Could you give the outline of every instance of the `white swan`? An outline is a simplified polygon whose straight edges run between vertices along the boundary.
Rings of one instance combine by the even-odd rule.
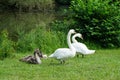
[[[42,58],[42,53],[40,53],[39,49],[36,49],[34,52],[34,56],[28,56],[21,59],[20,60],[20,61],[29,63],[34,64],[41,64],[42,62],[40,58]]]
[[[49,56],[50,57],[55,58],[59,60],[60,60],[61,63],[65,63],[65,61],[67,58],[71,58],[75,56],[76,52],[75,48],[71,45],[71,39],[70,41],[71,34],[74,34],[75,32],[74,28],[73,30],[72,28],[68,33],[67,37],[67,41],[69,48],[61,48],[57,49],[54,53]]]
[[[84,55],[90,54],[94,54],[95,52],[95,50],[89,50],[85,44],[78,42],[75,38],[77,37],[82,38],[82,34],[79,33],[75,34],[72,38],[72,42],[73,40],[72,47],[73,45],[76,50],[77,53],[78,51],[77,55],[78,57],[78,54],[82,54],[82,57],[84,57]]]

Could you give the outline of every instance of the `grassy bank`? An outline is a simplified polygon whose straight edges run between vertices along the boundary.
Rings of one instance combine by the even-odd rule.
[[[22,54],[16,54],[16,57],[14,58],[6,58],[5,60],[1,61],[0,62],[0,80],[119,80],[120,78],[119,74],[120,72],[120,65],[119,61],[120,57],[119,52],[120,54],[120,50],[115,49],[113,50],[97,50],[95,54],[86,56],[85,58],[81,58],[81,56],[80,55],[78,59],[77,57],[67,60],[66,64],[58,64],[58,62],[57,60],[53,60],[52,64],[51,61],[51,59],[42,59],[42,64],[40,65],[27,64],[22,62],[19,62],[19,59],[24,56],[29,54],[30,53]]]

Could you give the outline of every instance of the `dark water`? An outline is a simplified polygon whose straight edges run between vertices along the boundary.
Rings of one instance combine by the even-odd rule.
[[[4,12],[2,13],[1,11],[0,16],[0,31],[1,31],[5,29],[7,29],[9,33],[9,34],[11,37],[15,37],[15,36],[18,32],[22,32],[24,33],[28,32],[33,29],[40,26],[44,26],[43,27],[47,25],[51,22],[56,18],[55,15],[55,13],[53,12],[46,13],[42,12],[26,12],[28,13],[23,12],[19,13],[20,12]]]
[[[67,11],[64,9],[68,9],[68,6],[58,6],[60,7],[56,7],[55,10],[47,12],[48,11],[44,12],[22,12],[10,11],[0,10],[0,32],[4,30],[5,29],[7,29],[10,38],[13,38],[14,41],[15,39],[18,34],[18,33],[23,34],[28,32],[37,27],[39,27],[44,26],[42,27],[48,26],[49,28],[49,23],[50,23],[55,20],[61,19],[62,20],[65,18],[63,17],[69,14],[65,12]]]

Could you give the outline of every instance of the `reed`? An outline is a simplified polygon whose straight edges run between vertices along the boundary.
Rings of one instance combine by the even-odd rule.
[[[14,48],[13,49],[14,45],[14,42],[9,39],[8,35],[8,31],[7,30],[3,30],[0,34],[0,60],[3,60],[4,58],[13,56]]]
[[[16,47],[17,47],[17,51],[24,52],[32,51],[36,48],[40,48],[44,53],[49,54],[47,53],[52,53],[55,49],[59,47],[63,47],[64,45],[64,48],[67,44],[66,43],[66,36],[63,32],[49,31],[45,29],[45,27],[37,25],[39,26],[39,27],[30,31],[29,33],[21,35],[18,36],[22,37],[18,39]]]

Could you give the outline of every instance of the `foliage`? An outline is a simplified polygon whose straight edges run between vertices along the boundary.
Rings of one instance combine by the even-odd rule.
[[[61,31],[56,28],[58,30],[56,30],[52,28],[50,27],[52,26],[47,26],[50,22],[54,20],[54,15],[49,13],[50,14],[40,13],[24,13],[16,14],[16,16],[15,16],[12,14],[10,12],[8,16],[8,12],[6,16],[6,14],[3,14],[3,16],[0,16],[0,17],[2,20],[0,24],[0,30],[8,29],[6,30],[8,30],[10,39],[15,42],[14,48],[16,52],[25,52],[32,51],[37,48],[40,48],[41,51],[47,53],[51,53],[56,49],[60,47],[68,47],[67,44],[66,38],[67,32],[67,31],[64,30],[64,31]],[[65,31],[66,32],[65,34],[64,32]]]
[[[54,21],[53,21],[50,26],[52,27],[49,27],[53,30],[58,31],[62,31],[66,33],[68,32],[70,28],[69,29],[70,24],[67,22],[69,21],[63,20],[64,21],[58,20]]]
[[[45,29],[45,27],[41,26],[38,25],[38,28],[32,30],[28,33],[20,35],[19,35],[20,37],[17,42],[16,48],[17,46],[17,51],[24,52],[28,51],[32,51],[36,48],[40,48],[41,51],[46,53],[49,54],[47,53],[52,53],[56,48],[61,47],[66,45],[66,36],[63,32],[57,31],[50,31]]]
[[[35,25],[47,26],[45,25],[47,25],[52,21],[53,21],[55,17],[53,13],[51,12],[47,13],[41,12],[42,13],[36,12],[29,12],[25,13],[27,12],[17,13],[18,12],[12,13],[14,12],[10,13],[6,12],[4,14],[2,13],[0,17],[1,21],[0,22],[0,31],[5,30],[3,29],[7,29],[9,33],[10,39],[11,37],[13,41],[18,41],[16,40],[20,37],[18,36],[19,32],[21,34],[29,33],[28,32],[37,27],[39,27]]]
[[[119,47],[120,45],[120,38],[119,40],[120,34],[119,36],[120,32],[120,9],[118,5],[119,2],[117,1],[113,3],[109,0],[72,0],[71,4],[70,9],[72,12],[72,13],[69,17],[74,20],[74,28],[78,29],[80,33],[81,32],[85,38],[96,42],[97,43],[98,43],[103,47]]]
[[[3,58],[9,57],[13,55],[12,53],[14,52],[14,48],[12,47],[14,47],[14,43],[8,38],[8,34],[7,30],[3,30],[0,35],[0,59],[5,59]]]

